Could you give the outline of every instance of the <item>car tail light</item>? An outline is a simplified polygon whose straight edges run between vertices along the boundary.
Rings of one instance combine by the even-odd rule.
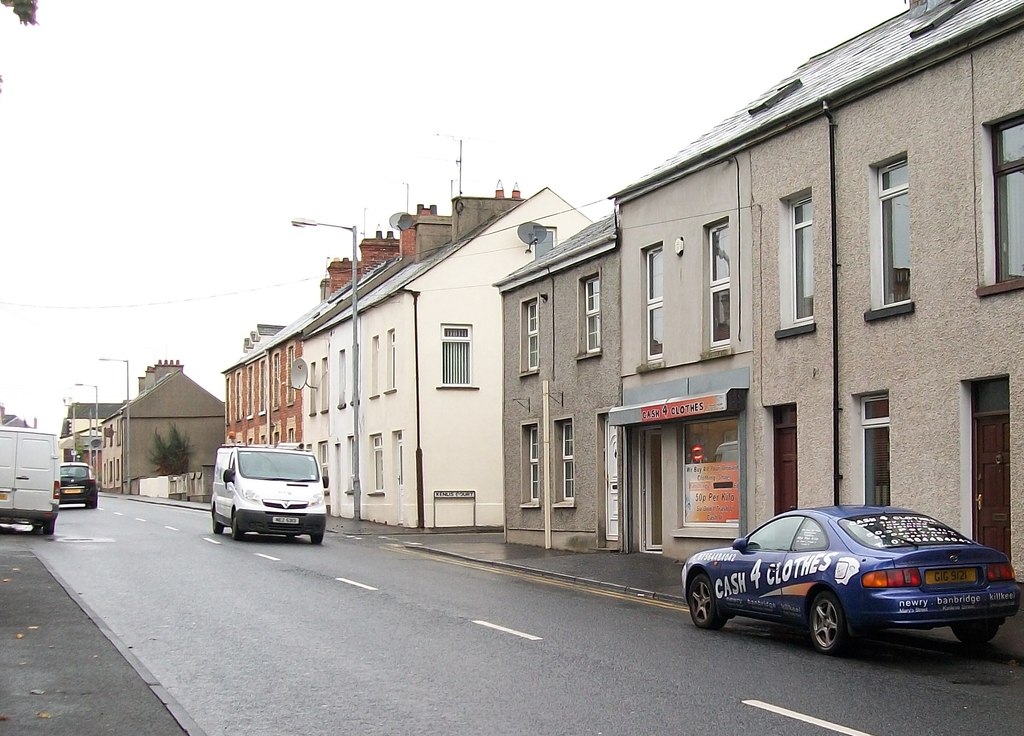
[[[997,563],[999,564],[989,565],[987,571],[987,580],[991,582],[1002,581],[1014,581],[1016,578],[1014,569],[1012,565],[1008,563]]]
[[[878,570],[866,573],[862,577],[862,586],[868,588],[919,587],[922,581],[920,571],[916,568],[902,568],[890,570]]]
[[[53,500],[58,501],[60,500],[60,481],[55,479],[53,486],[53,491],[52,496]]]

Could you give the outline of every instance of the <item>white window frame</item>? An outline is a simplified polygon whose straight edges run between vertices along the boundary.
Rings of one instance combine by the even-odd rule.
[[[571,419],[559,421],[559,438],[561,453],[561,464],[560,477],[562,497],[563,501],[572,502],[575,498],[575,473],[574,450],[574,425]]]
[[[286,380],[287,384],[286,395],[286,403],[289,407],[294,404],[296,395],[296,389],[292,387],[291,374],[292,376],[292,366],[295,360],[295,350],[294,346],[288,346],[286,350]],[[286,441],[293,442],[293,438]]]
[[[601,310],[600,275],[594,275],[583,280],[582,297],[584,338],[583,342],[584,350],[587,354],[599,353],[601,349]]]
[[[379,335],[374,335],[371,340],[370,381],[370,397],[372,398],[379,395],[379,374],[380,352],[380,339]]]
[[[781,323],[783,328],[801,325],[812,324],[814,320],[813,298],[815,289],[814,268],[814,239],[813,198],[808,191],[782,201],[780,211],[780,248],[779,252],[780,274],[780,295]],[[801,245],[808,251],[806,264],[809,270],[804,276],[809,280],[809,289],[811,300],[811,312],[803,317],[798,316],[800,304]],[[797,219],[802,212],[804,219]]]
[[[318,457],[321,467],[321,473],[323,477],[329,477],[328,468],[328,442],[324,441],[318,442]]]
[[[732,307],[731,290],[731,276],[732,262],[730,225],[728,221],[724,221],[707,227],[708,261],[708,308],[709,346],[714,347],[720,347],[730,345],[732,336],[731,325],[731,311]],[[716,300],[722,293],[728,296],[730,313],[728,317],[728,336],[722,339],[715,340],[715,308]],[[726,234],[726,241],[724,250],[726,255],[727,272],[724,276],[718,273],[717,268],[716,250],[723,250],[720,244],[722,232]]]
[[[535,298],[524,303],[523,307],[524,313],[524,337],[525,371],[534,371],[539,369],[539,299]]]
[[[1006,163],[1000,162],[999,158],[1001,150],[1000,139],[1006,131],[1024,129],[1024,118],[1018,116],[992,126],[987,143],[991,153],[988,158],[991,172],[991,192],[989,196],[992,215],[990,224],[986,223],[986,227],[991,228],[991,267],[986,269],[986,284],[996,284],[1017,281],[1024,273],[1024,263],[1013,266],[1005,264],[1002,243],[1006,221],[1012,214],[1021,219],[1020,211],[1024,205],[1017,203],[1017,208],[1010,207],[1008,211],[1003,211],[999,204],[1000,181],[1021,176],[1024,169],[1024,158],[1014,159]],[[1019,238],[1024,238],[1024,222],[1016,221],[1010,224],[1010,230]]]
[[[382,434],[375,434],[370,436],[373,450],[374,467],[374,490],[377,492],[383,492],[385,488],[383,436]]]
[[[888,428],[890,433],[889,444],[890,460],[889,464],[890,480],[889,493],[891,506],[891,477],[892,473],[891,456],[892,443],[891,438],[891,402],[885,417],[867,418],[867,407],[874,402],[882,400],[887,402],[891,400],[887,393],[880,393],[862,396],[860,400],[860,438],[861,450],[860,454],[861,470],[861,483],[865,505],[877,505],[875,490],[867,487],[868,481],[867,468],[868,432],[873,429]]]
[[[320,394],[320,412],[328,412],[330,403],[330,393],[329,388],[330,384],[329,361],[327,355],[321,359]]]
[[[308,412],[309,416],[313,416],[317,414],[318,410],[320,385],[318,378],[318,366],[317,361],[311,360],[308,367],[309,373],[307,383],[309,389],[309,403]]]
[[[396,332],[394,328],[387,331],[387,344],[386,379],[385,386],[386,390],[394,390],[396,386],[397,355],[396,340]]]
[[[447,387],[463,387],[472,385],[472,325],[464,324],[441,324],[442,350],[441,385]],[[449,374],[446,367],[458,357],[461,361],[461,356],[451,356],[447,347],[466,344],[464,364],[453,369],[453,373]],[[457,381],[460,375],[464,377],[465,381]],[[455,334],[464,330],[465,334]]]
[[[346,405],[347,371],[346,350],[341,348],[338,352],[337,381],[337,388],[338,398],[337,409],[343,409]]]
[[[912,301],[909,287],[906,299],[889,299],[886,287],[886,262],[892,260],[892,243],[888,241],[890,235],[886,232],[883,214],[886,204],[902,196],[906,195],[909,208],[909,160],[905,156],[874,168],[873,186],[875,197],[875,205],[873,214],[876,245],[873,256],[873,269],[872,302],[876,308],[888,307]],[[900,168],[906,168],[906,182],[895,186],[884,187],[884,176]],[[909,214],[907,220],[907,248],[910,249]],[[892,268],[894,281],[896,268]]]
[[[539,503],[540,493],[540,446],[539,425],[535,423],[523,426],[523,466],[524,472],[523,487],[525,502],[530,505],[535,505]]]
[[[664,253],[663,246],[657,245],[647,248],[644,252],[644,282],[643,291],[645,299],[645,321],[644,325],[645,345],[645,354],[648,361],[662,358],[664,354]],[[654,325],[656,321],[660,326],[660,346],[656,353],[654,349]],[[656,273],[653,262],[656,257],[661,266],[661,273]]]

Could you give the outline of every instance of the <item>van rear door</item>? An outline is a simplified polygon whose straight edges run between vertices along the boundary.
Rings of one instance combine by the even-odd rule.
[[[51,511],[54,503],[54,483],[57,478],[57,463],[55,443],[52,436],[32,433],[17,433],[17,448],[15,458],[14,486],[15,500],[14,508],[28,510]]]

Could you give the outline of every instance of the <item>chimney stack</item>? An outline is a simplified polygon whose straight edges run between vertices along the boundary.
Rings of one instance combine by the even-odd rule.
[[[328,276],[321,283],[321,288],[322,300],[326,299],[341,289],[345,287],[351,282],[352,270],[352,264],[350,258],[339,259],[334,257],[327,267]]]

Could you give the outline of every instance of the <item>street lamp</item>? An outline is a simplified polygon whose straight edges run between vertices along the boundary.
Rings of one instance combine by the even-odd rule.
[[[90,387],[94,388],[94,410],[92,419],[90,422],[90,454],[92,462],[93,472],[99,474],[99,468],[96,467],[96,459],[97,455],[96,450],[96,446],[93,444],[99,434],[98,409],[98,386],[92,384],[76,383],[75,386],[80,387]],[[95,429],[92,427],[95,421]]]
[[[125,437],[122,446],[122,474],[125,479],[125,493],[131,495],[130,454],[130,380],[129,361],[125,359],[100,358],[99,361],[110,362],[122,362],[125,366],[126,388],[125,417]]]
[[[352,275],[351,279],[352,325],[353,394],[353,492],[354,520],[361,520],[360,446],[359,431],[359,343],[358,339],[357,246],[358,232],[356,226],[344,226],[320,222],[304,218],[297,218],[290,220],[293,227],[315,227],[320,226],[337,228],[349,231],[352,237]],[[344,370],[343,366],[339,369]]]

